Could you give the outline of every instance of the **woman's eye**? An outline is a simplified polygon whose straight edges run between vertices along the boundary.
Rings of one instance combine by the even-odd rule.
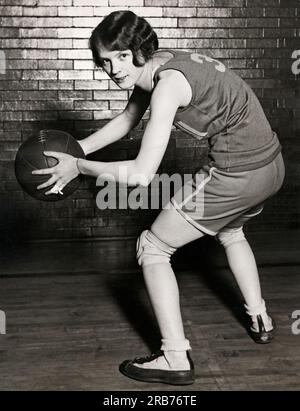
[[[127,57],[127,54],[123,53],[125,54],[121,54],[121,58],[124,59]]]

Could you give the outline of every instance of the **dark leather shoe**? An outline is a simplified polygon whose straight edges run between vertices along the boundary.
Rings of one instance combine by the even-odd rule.
[[[137,358],[133,360],[127,360],[122,363],[119,367],[119,371],[124,375],[128,377],[139,381],[150,382],[158,382],[173,385],[189,385],[194,383],[194,366],[192,361],[188,353],[187,353],[190,366],[190,370],[182,371],[165,370],[153,369],[147,369],[135,366],[135,364],[143,364],[154,360],[159,357],[164,355],[162,350],[147,357]]]
[[[251,327],[249,331],[250,335],[255,342],[259,344],[267,344],[271,342],[273,340],[274,336],[274,332],[276,328],[276,326],[275,322],[272,317],[270,317],[271,319],[273,328],[269,331],[266,331],[263,322],[261,315],[257,315],[257,321],[259,329],[258,331],[254,331]]]

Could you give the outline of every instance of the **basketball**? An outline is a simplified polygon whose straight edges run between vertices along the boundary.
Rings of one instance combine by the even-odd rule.
[[[51,186],[46,188],[37,190],[37,186],[49,180],[52,174],[42,175],[32,175],[33,170],[49,168],[55,166],[58,162],[57,158],[50,157],[43,154],[44,151],[51,151],[67,153],[77,158],[85,158],[84,153],[79,143],[69,133],[57,130],[41,130],[37,135],[32,137],[27,140],[20,146],[15,159],[15,174],[18,181],[23,190],[31,196],[36,199],[44,201],[57,201],[65,198],[72,194],[79,186],[81,182],[82,176],[80,175],[71,181],[63,188],[63,194],[54,194],[45,195],[45,193],[51,189]]]

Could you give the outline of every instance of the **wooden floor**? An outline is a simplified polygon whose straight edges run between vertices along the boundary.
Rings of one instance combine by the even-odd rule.
[[[48,255],[44,248],[39,257],[25,259],[25,255],[10,261],[10,265],[5,266],[4,258],[0,280],[0,309],[5,311],[7,319],[7,335],[0,335],[0,390],[134,390],[138,391],[169,390],[185,391],[224,390],[300,390],[300,335],[292,335],[292,312],[300,309],[300,265],[286,261],[281,265],[264,264],[260,269],[262,285],[265,297],[278,325],[277,339],[271,344],[266,346],[256,345],[245,332],[240,295],[228,269],[217,264],[199,262],[185,269],[179,266],[177,276],[181,292],[182,309],[186,333],[193,347],[192,355],[196,369],[196,383],[187,387],[177,387],[159,384],[148,384],[128,379],[119,373],[117,365],[125,359],[146,354],[159,347],[159,337],[145,291],[140,271],[125,264],[123,270],[116,264],[101,266],[101,259],[97,253],[99,272],[92,268],[91,256],[86,255],[85,266],[78,263],[73,270],[62,246],[60,254],[56,247],[56,261],[47,243]],[[122,253],[120,248],[110,255],[111,261],[122,260]],[[104,251],[108,244],[99,242],[98,247]],[[103,259],[106,265],[108,257],[103,253]],[[278,252],[274,251],[274,262],[278,257]],[[39,273],[38,267],[44,267]]]

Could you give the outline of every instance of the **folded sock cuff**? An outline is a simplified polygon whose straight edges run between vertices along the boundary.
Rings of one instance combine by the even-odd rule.
[[[250,307],[245,304],[244,305],[244,306],[246,310],[247,314],[251,316],[258,315],[262,314],[266,312],[266,307],[265,302],[266,301],[262,300],[261,304],[257,306],[251,307]]]
[[[164,351],[184,351],[191,350],[191,348],[190,343],[188,339],[162,339],[161,342],[162,340],[161,350]]]

